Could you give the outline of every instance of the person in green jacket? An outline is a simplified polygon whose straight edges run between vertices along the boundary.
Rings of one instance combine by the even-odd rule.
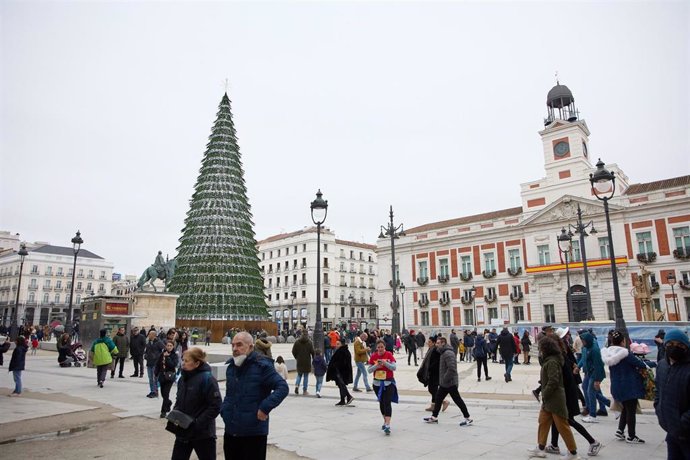
[[[577,446],[568,421],[568,414],[562,370],[564,359],[558,344],[552,337],[545,336],[538,342],[542,365],[540,379],[542,387],[542,404],[539,415],[538,424],[538,444],[536,448],[528,450],[530,456],[543,458],[547,456],[545,451],[548,435],[552,424],[554,424],[565,443],[569,452],[563,459],[577,459]]]
[[[113,360],[111,355],[119,353],[114,341],[109,337],[107,337],[107,330],[102,328],[99,332],[100,337],[94,341],[90,350],[93,356],[93,363],[97,369],[97,383],[100,388],[102,388],[107,374],[108,367]]]

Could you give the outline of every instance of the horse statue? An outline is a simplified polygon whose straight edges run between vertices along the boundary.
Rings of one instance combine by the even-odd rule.
[[[154,264],[150,266],[144,271],[137,284],[138,290],[143,290],[147,282],[153,288],[154,292],[158,292],[154,283],[157,279],[165,281],[164,293],[168,290],[169,284],[174,274],[177,264],[176,258],[173,259],[166,262],[161,266],[159,265],[158,267]]]

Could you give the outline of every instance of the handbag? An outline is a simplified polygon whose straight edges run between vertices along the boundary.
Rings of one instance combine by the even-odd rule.
[[[168,413],[166,417],[168,421],[177,427],[184,429],[188,429],[191,424],[194,420],[192,417],[174,408],[172,411]]]
[[[655,380],[653,370],[647,366],[646,368],[640,371],[643,387],[645,391],[644,399],[646,400],[653,401],[655,398]]]
[[[174,381],[175,380],[176,372],[174,371],[164,371],[163,374],[163,379],[168,382]]]

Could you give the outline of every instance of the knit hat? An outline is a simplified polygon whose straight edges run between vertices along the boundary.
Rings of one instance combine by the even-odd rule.
[[[679,329],[672,329],[666,333],[664,340],[664,345],[671,341],[677,341],[682,343],[690,348],[690,340],[685,332]]]

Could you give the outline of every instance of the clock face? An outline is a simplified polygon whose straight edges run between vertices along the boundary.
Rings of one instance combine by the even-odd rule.
[[[588,150],[587,145],[584,141],[583,143],[583,149],[584,155],[587,159],[588,155]]]
[[[554,150],[555,155],[559,157],[563,157],[569,153],[569,146],[568,142],[562,141],[555,145]]]

